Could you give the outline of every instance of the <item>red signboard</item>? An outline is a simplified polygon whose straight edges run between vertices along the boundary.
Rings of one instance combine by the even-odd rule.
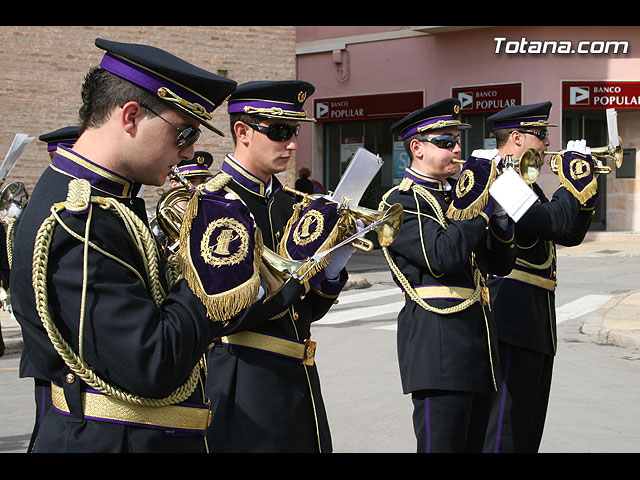
[[[452,88],[452,97],[460,99],[461,105],[461,113],[465,114],[476,113],[491,113],[499,111],[507,107],[515,105],[520,105],[522,101],[522,86],[519,82],[514,84],[509,84],[478,86]]]
[[[357,120],[366,120],[388,118],[400,118],[424,106],[424,92],[418,91],[408,92],[341,97],[314,99],[314,117],[319,122]]]
[[[564,109],[606,109],[610,108],[621,109],[640,109],[640,82],[588,82],[582,81],[580,82],[562,82],[562,104]]]

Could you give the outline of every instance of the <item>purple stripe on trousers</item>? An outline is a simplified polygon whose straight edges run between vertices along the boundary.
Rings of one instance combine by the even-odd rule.
[[[431,441],[430,418],[430,398],[427,394],[425,397],[425,414],[426,448],[426,453],[431,453]]]
[[[503,380],[503,384],[499,414],[497,434],[496,435],[496,441],[494,453],[499,453],[500,449],[500,445],[503,423],[505,405],[506,401],[507,389],[507,385],[509,377],[510,363],[510,357],[511,349],[509,345],[506,348],[505,362],[505,366]]]

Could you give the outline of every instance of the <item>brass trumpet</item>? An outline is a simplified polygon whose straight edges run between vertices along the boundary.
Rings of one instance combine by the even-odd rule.
[[[513,167],[515,170],[527,184],[533,184],[538,178],[544,162],[542,155],[535,148],[528,148],[519,159],[514,159],[512,155],[506,155],[504,159],[504,164],[503,168]],[[461,165],[464,164],[465,160],[456,158],[452,161]]]
[[[340,216],[339,225],[344,230],[343,239],[356,232],[356,221],[360,220],[366,225],[373,223],[386,217],[386,219],[382,224],[375,228],[379,244],[384,247],[391,245],[397,236],[402,225],[403,217],[403,207],[399,204],[395,204],[383,211],[370,209],[360,206],[352,207],[348,207],[341,205],[337,208]],[[353,240],[350,244],[361,251],[368,252],[372,251],[374,247],[374,243],[370,240],[364,237],[360,237]],[[284,190],[303,198],[302,203],[306,205],[323,195],[317,194],[308,194],[287,186],[283,186]]]
[[[618,145],[614,147],[613,145],[591,148],[591,156],[597,158],[601,158],[605,160],[614,160],[617,169],[621,166],[623,161],[623,147],[621,137],[619,137]],[[552,172],[557,174],[558,170],[558,164],[560,157],[567,151],[566,149],[554,152],[544,152],[545,155],[552,155],[549,162]],[[612,172],[612,167],[605,165],[596,165],[594,168],[594,173],[599,174],[608,174]]]
[[[190,199],[191,193],[194,187],[188,179],[181,174],[175,166],[171,168],[171,173],[183,184],[172,188],[163,194],[156,207],[156,215],[151,224],[152,228],[157,224],[158,228],[167,236],[167,248],[174,254],[179,245],[180,231],[183,218],[177,206],[181,203],[186,203]]]

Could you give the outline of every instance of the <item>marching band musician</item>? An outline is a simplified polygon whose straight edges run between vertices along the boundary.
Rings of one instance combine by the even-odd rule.
[[[487,289],[484,282],[487,272],[506,274],[512,269],[514,256],[512,223],[487,195],[491,177],[495,172],[490,161],[476,160],[475,175],[470,170],[456,181],[452,179],[459,167],[454,161],[460,153],[460,130],[471,127],[459,121],[460,104],[457,99],[445,99],[409,114],[391,127],[392,133],[401,135],[411,162],[401,183],[386,193],[380,206],[401,203],[404,209],[404,221],[396,240],[384,252],[396,282],[403,291],[406,303],[398,315],[397,347],[403,392],[411,395],[414,407],[413,420],[418,452],[477,452],[482,450],[488,400],[499,384],[500,378],[494,321],[488,305]],[[450,211],[454,201],[458,201],[455,220]]]
[[[195,187],[204,183],[211,178],[210,168],[213,162],[213,157],[209,152],[203,151],[196,151],[192,159],[180,161],[177,166],[177,170],[184,178],[188,179],[192,186]],[[171,188],[183,185],[171,172],[170,172],[170,184]]]
[[[236,87],[236,82],[207,72],[155,47],[96,39],[95,46],[106,51],[100,65],[87,73],[82,90],[81,133],[73,148],[59,146],[51,164],[40,177],[16,230],[12,270],[13,308],[24,337],[21,377],[34,377],[43,401],[32,443],[34,452],[205,452],[209,410],[204,397],[201,358],[213,338],[246,319],[240,316],[210,320],[206,306],[183,278],[170,285],[164,274],[164,262],[149,231],[144,201],[135,195],[141,184],[164,185],[170,167],[193,157],[200,125],[222,135],[210,122],[211,114]],[[232,277],[223,279],[232,289]]]
[[[47,149],[50,159],[52,161],[59,144],[60,145],[66,146],[71,149],[79,137],[80,129],[78,126],[66,126],[41,135],[37,138],[41,141],[47,143]]]
[[[554,358],[557,348],[555,310],[556,266],[556,245],[575,246],[582,242],[590,225],[597,194],[597,184],[593,172],[593,160],[585,148],[584,141],[570,141],[562,160],[566,175],[559,171],[562,184],[548,201],[537,182],[530,185],[539,199],[517,222],[515,228],[517,259],[513,271],[505,277],[494,276],[488,280],[494,314],[496,319],[503,381],[498,392],[494,397],[485,447],[486,452],[537,452],[541,441],[548,403]],[[529,148],[533,148],[542,154],[550,145],[548,127],[556,127],[549,122],[551,102],[509,107],[489,117],[496,135],[499,158],[511,155],[517,160]],[[584,174],[572,175],[570,170],[572,162],[584,169]]]
[[[257,329],[219,338],[208,352],[207,396],[211,399],[213,427],[206,434],[212,453],[229,452],[330,452],[332,448],[329,426],[321,393],[318,372],[313,357],[315,345],[311,340],[311,324],[322,317],[331,307],[347,280],[346,263],[354,248],[346,245],[333,250],[329,263],[308,282],[295,282],[288,301],[278,300],[279,310],[269,317],[262,316],[263,323]],[[252,81],[239,86],[227,102],[235,153],[226,155],[217,178],[226,178],[223,188],[228,197],[241,199],[249,208],[251,215],[262,232],[264,246],[276,252],[292,215],[296,200],[294,195],[283,190],[276,174],[285,171],[297,148],[297,137],[300,123],[313,121],[303,109],[305,100],[315,91],[309,82],[292,80],[288,81]],[[313,233],[322,234],[321,222],[317,222]]]

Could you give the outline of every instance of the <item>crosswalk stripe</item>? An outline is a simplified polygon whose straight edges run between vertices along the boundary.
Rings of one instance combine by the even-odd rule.
[[[316,323],[323,325],[333,325],[376,317],[376,316],[393,314],[394,320],[392,324],[372,327],[376,329],[385,330],[397,330],[397,325],[395,321],[395,316],[402,308],[404,301],[361,307],[355,306],[344,309],[336,309],[331,311]],[[557,324],[585,315],[598,309],[613,297],[609,295],[594,295],[585,296],[556,308],[556,320]],[[400,296],[400,291],[396,288],[391,289],[379,290],[341,296],[338,306],[359,302],[363,302],[396,294]]]

